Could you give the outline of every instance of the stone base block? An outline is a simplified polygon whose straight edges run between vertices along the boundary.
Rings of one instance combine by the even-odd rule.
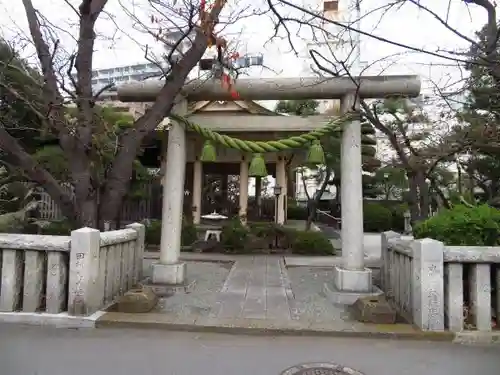
[[[379,324],[395,324],[397,319],[396,311],[390,305],[383,295],[378,296],[360,297],[353,305],[351,310],[354,318],[361,322]]]
[[[174,285],[183,284],[185,280],[186,270],[186,264],[181,262],[180,263],[170,264],[166,264],[156,263],[152,265],[152,280],[151,280],[153,284],[165,284]]]
[[[372,290],[372,273],[371,269],[367,268],[363,270],[349,270],[336,266],[334,269],[334,283],[335,289],[340,291],[349,292],[370,293]]]
[[[154,292],[151,287],[143,286],[139,288],[132,289],[124,294],[125,295],[119,297],[117,301],[116,308],[117,312],[132,313],[146,313],[152,310],[156,305],[158,301],[158,296]]]
[[[144,280],[143,284],[149,287],[153,291],[155,295],[161,298],[168,297],[172,296],[178,293],[190,293],[194,288],[196,284],[196,280],[189,281],[185,281],[180,284],[156,284],[152,282],[151,277]]]
[[[335,286],[329,283],[325,283],[323,288],[323,292],[327,298],[330,302],[336,305],[353,305],[359,298],[366,297],[376,297],[383,294],[383,291],[375,286],[373,286],[371,291],[366,293],[358,292],[348,292],[337,290]]]

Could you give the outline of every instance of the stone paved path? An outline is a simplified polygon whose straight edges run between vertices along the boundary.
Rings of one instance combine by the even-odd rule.
[[[289,320],[293,317],[291,306],[293,297],[285,266],[282,257],[259,256],[245,258],[236,261],[231,270],[217,298],[216,305],[212,310],[210,316],[220,318],[236,318]]]

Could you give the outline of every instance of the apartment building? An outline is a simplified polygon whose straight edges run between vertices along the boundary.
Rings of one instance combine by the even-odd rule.
[[[142,63],[133,65],[113,67],[102,69],[97,69],[92,72],[92,84],[95,91],[96,91],[105,86],[113,83],[118,84],[134,81],[141,81],[148,78],[161,76],[162,72],[161,67],[154,63],[148,63]]]

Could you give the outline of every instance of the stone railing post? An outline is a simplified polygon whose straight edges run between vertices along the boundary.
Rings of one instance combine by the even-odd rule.
[[[134,257],[134,267],[132,279],[132,283],[134,286],[139,282],[143,281],[143,261],[145,245],[145,225],[138,223],[134,223],[126,226],[126,228],[134,229],[137,233],[137,238],[135,242]]]
[[[98,310],[103,299],[103,295],[104,291],[98,289],[99,271],[100,235],[99,230],[88,228],[82,228],[71,232],[71,239],[69,267],[68,311],[70,315],[89,315]]]
[[[391,269],[389,249],[389,241],[392,239],[399,238],[401,237],[399,233],[392,231],[388,231],[381,234],[381,259],[382,263],[381,278],[381,285],[383,290],[388,297],[392,297],[392,290],[390,290],[391,285],[390,281],[391,273]]]
[[[443,259],[444,251],[444,244],[438,241],[426,238],[427,239],[416,240],[412,242],[413,257],[412,296],[413,320],[415,325],[422,330],[433,331],[444,331],[444,263]]]

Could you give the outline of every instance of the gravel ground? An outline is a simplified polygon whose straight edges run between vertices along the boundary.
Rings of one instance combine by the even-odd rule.
[[[205,316],[209,314],[210,310],[215,304],[217,294],[221,289],[228,275],[232,264],[228,263],[202,262],[189,262],[187,265],[187,282],[195,281],[195,287],[188,293],[180,292],[170,297],[161,299],[154,311],[161,312],[165,312],[173,315],[182,316],[190,315]]]
[[[294,303],[295,315],[300,319],[305,319],[314,322],[330,322],[350,320],[348,313],[342,308],[335,306],[327,300],[323,292],[323,287],[324,283],[331,283],[333,275],[332,268],[308,267],[289,267],[287,270],[293,293],[295,297]]]

